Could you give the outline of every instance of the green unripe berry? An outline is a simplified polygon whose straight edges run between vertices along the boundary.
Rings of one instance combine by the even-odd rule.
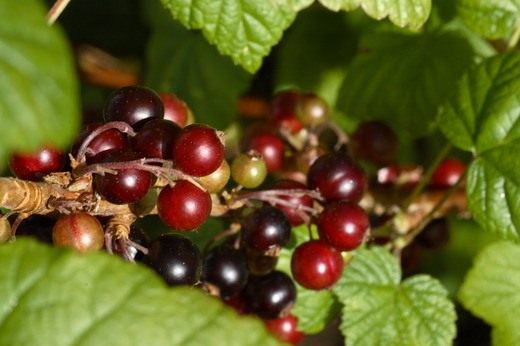
[[[310,127],[315,127],[320,125],[324,123],[329,120],[329,108],[325,100],[318,96],[314,94],[304,94],[301,98],[297,111],[298,116],[304,125]]]
[[[262,184],[267,174],[267,168],[264,160],[261,155],[254,151],[249,151],[251,152],[241,154],[234,159],[231,166],[231,175],[234,181],[246,188],[255,188]]]
[[[230,169],[229,165],[226,160],[223,160],[219,168],[210,174],[206,176],[200,177],[198,179],[199,183],[210,193],[216,193],[221,191],[225,186],[229,180],[230,176]]]

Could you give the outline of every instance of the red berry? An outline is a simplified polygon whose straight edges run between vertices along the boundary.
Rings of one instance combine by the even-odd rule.
[[[130,166],[127,168],[116,170],[116,174],[106,173],[103,175],[96,174],[94,181],[96,191],[111,203],[118,204],[125,204],[137,202],[147,194],[152,184],[152,175],[148,172]],[[122,152],[111,152],[103,156],[103,162],[120,162],[131,161],[137,159],[136,154],[130,151],[124,151]]]
[[[177,124],[168,120],[160,119],[152,119],[144,124],[137,134],[132,139],[132,147],[139,157],[148,158],[171,159],[172,145],[175,139],[179,134],[181,130]]]
[[[310,168],[308,174],[308,184],[310,188],[318,190],[327,201],[341,200],[345,200],[353,202],[358,202],[362,197],[367,185],[367,178],[364,172],[359,166],[355,164],[349,156],[340,152],[333,152],[321,156],[316,160]]]
[[[209,194],[186,180],[178,180],[173,187],[171,186],[165,186],[161,191],[158,197],[157,204],[158,212],[159,216],[164,223],[175,230],[182,231],[187,231],[192,230],[202,225],[210,215],[212,202]]]
[[[300,196],[296,195],[286,196],[279,197],[295,206],[293,207],[283,205],[273,205],[278,209],[282,210],[287,217],[292,226],[296,226],[300,225],[304,223],[304,219],[302,219],[301,215],[298,211],[298,206],[312,207],[313,203],[313,199],[309,196],[305,195]],[[284,179],[278,181],[273,185],[272,189],[306,189],[307,187],[303,184],[292,180]]]
[[[185,102],[178,98],[175,94],[171,93],[161,93],[159,94],[164,106],[164,119],[169,120],[175,123],[181,127],[185,127],[187,124],[189,119],[192,115],[190,109]]]
[[[289,221],[282,211],[277,208],[270,206],[265,206],[256,210],[245,219],[242,225],[242,239],[245,245],[250,249],[265,252],[271,249],[283,247],[289,242],[291,235],[291,227]]]
[[[267,328],[273,335],[281,341],[286,342],[293,344],[298,344],[303,339],[304,335],[301,331],[298,330],[297,319],[294,315],[288,314],[287,316],[281,317],[277,319],[267,320],[264,321]]]
[[[200,124],[192,124],[182,129],[174,142],[172,150],[172,156],[175,163],[184,173],[194,176],[206,176],[218,169],[224,158],[224,146],[216,132],[213,128]]]
[[[64,154],[56,149],[49,146],[47,146],[30,153],[14,153],[11,157],[9,164],[11,172],[17,177],[21,179],[35,181],[39,181],[46,175],[54,172],[58,172],[63,169],[65,160]]]
[[[447,188],[456,184],[460,178],[464,173],[466,167],[462,162],[456,159],[444,159],[439,165],[436,169],[432,176],[431,180],[431,184],[435,187],[442,188]]]
[[[126,149],[128,145],[126,135],[115,129],[110,129],[101,133],[92,139],[87,146],[88,150],[85,155],[88,163],[100,162],[100,159],[96,159],[97,155],[103,153],[115,151],[121,151]],[[86,138],[95,130],[101,126],[101,123],[91,123],[86,126],[79,135],[71,150],[72,155],[76,156],[78,151]]]
[[[261,155],[265,162],[269,173],[281,170],[283,166],[284,156],[284,144],[281,138],[277,136],[277,135],[267,131],[260,131],[252,134],[246,141],[244,151],[254,150]]]
[[[369,219],[367,214],[362,208],[355,204],[343,201],[338,201],[327,204],[319,217],[317,223],[320,239],[324,240],[335,248],[340,251],[350,251],[356,248],[362,243],[369,226]]]
[[[145,122],[153,118],[163,118],[164,112],[163,104],[158,94],[154,91],[148,88],[139,86],[127,86],[117,90],[111,95],[106,104],[104,110],[104,114],[106,121],[122,121],[134,126],[138,127]]]
[[[101,249],[104,244],[104,234],[103,229],[99,221],[93,216],[87,213],[81,212],[76,212],[62,217],[54,224],[52,237],[53,237],[53,244],[60,246],[67,246],[72,247],[81,252],[87,252]]]
[[[298,284],[308,289],[317,290],[328,288],[335,284],[339,279],[342,273],[344,264],[340,253],[331,246],[320,240],[311,240],[298,246],[293,253],[291,260],[291,269],[293,277]]]

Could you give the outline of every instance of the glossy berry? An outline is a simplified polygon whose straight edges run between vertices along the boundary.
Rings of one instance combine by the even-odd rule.
[[[262,318],[267,319],[273,319],[277,318],[284,312],[288,311],[292,306],[296,299],[296,288],[290,277],[285,273],[278,271],[274,271],[266,275],[253,277],[251,276],[244,291],[244,298],[249,309]]]
[[[308,174],[308,186],[312,189],[317,189],[327,201],[342,200],[357,202],[361,199],[367,186],[367,178],[363,170],[356,164],[352,160],[348,155],[340,152],[332,152],[321,156],[316,160],[310,168]]]
[[[201,256],[198,249],[189,239],[179,236],[171,234],[164,234],[153,240],[148,249],[148,253],[144,258],[143,262],[155,270],[164,280],[169,286],[178,285],[194,285],[199,279],[201,267]]]
[[[104,232],[102,226],[96,217],[84,212],[78,212],[63,216],[57,220],[53,228],[52,239],[53,237],[53,243],[58,246],[66,246],[71,247],[82,253],[101,249],[104,244]]]
[[[255,211],[245,219],[242,225],[242,239],[244,243],[248,248],[264,252],[274,248],[281,248],[289,242],[291,235],[291,226],[285,214],[280,210],[271,206],[265,206]]]
[[[309,93],[301,96],[300,101],[297,108],[297,113],[298,117],[302,122],[306,126],[315,127],[324,123],[328,121],[329,117],[329,109],[326,101],[317,95]]]
[[[9,165],[11,172],[18,178],[26,180],[37,181],[41,180],[46,175],[54,172],[58,172],[63,169],[65,161],[65,157],[62,152],[49,146],[47,146],[30,153],[15,153],[10,157]]]
[[[175,123],[181,127],[185,127],[193,116],[192,112],[185,102],[178,98],[175,94],[171,93],[160,93],[159,95],[163,103],[164,107],[164,119],[169,120]]]
[[[155,118],[163,118],[164,112],[164,106],[158,94],[154,91],[148,88],[140,86],[127,86],[117,90],[110,96],[105,105],[104,110],[104,116],[106,121],[122,121],[128,123],[129,125],[138,127],[148,120]]]
[[[33,214],[22,221],[19,225],[16,230],[16,237],[26,237],[24,236],[32,237],[43,243],[52,244],[53,242],[53,228],[57,220],[43,215]]]
[[[220,246],[210,251],[204,258],[201,279],[205,284],[210,284],[218,289],[220,297],[224,299],[228,299],[238,295],[246,285],[248,274],[246,258],[245,254],[241,251],[227,246]]]
[[[311,240],[298,246],[293,253],[291,260],[291,269],[293,277],[298,284],[308,289],[319,290],[331,287],[338,281],[342,273],[344,264],[341,254],[330,245],[320,240]]]
[[[178,125],[168,120],[160,119],[152,119],[144,124],[138,132],[132,139],[132,147],[139,157],[148,158],[171,159],[172,148],[173,142],[179,134],[181,130]]]
[[[146,195],[150,188],[152,183],[152,176],[149,172],[141,170],[137,168],[130,167],[116,170],[117,174],[105,173],[104,175],[96,174],[94,180],[95,186],[95,190],[108,201],[115,204],[125,204],[137,202]],[[103,157],[103,162],[120,162],[131,161],[137,159],[136,155],[133,152],[127,151],[121,152],[112,152]]]
[[[465,169],[465,165],[460,161],[456,159],[444,159],[438,166],[434,172],[431,178],[431,185],[438,188],[447,188],[456,184],[460,178],[464,173]]]
[[[298,330],[298,321],[296,317],[291,314],[275,319],[269,320],[265,320],[265,324],[268,330],[278,339],[283,342],[291,343],[295,345],[302,341],[305,335],[302,332]]]
[[[295,90],[286,90],[278,93],[273,97],[271,111],[269,115],[271,122],[275,128],[285,129],[293,133],[296,133],[302,129],[303,125],[297,114],[297,109],[299,105],[301,94]]]
[[[274,206],[284,212],[292,226],[297,226],[303,224],[304,220],[301,216],[301,211],[298,209],[300,206],[312,208],[313,204],[313,200],[310,196],[306,195],[299,195],[293,194],[286,196],[280,196],[279,198],[291,204],[292,206],[283,205],[275,204]],[[308,188],[303,184],[293,180],[284,179],[278,181],[273,184],[272,189],[279,189],[283,190],[294,189],[305,190]]]
[[[359,206],[350,202],[340,201],[336,201],[325,206],[317,221],[317,225],[320,238],[328,243],[340,251],[351,251],[361,245],[369,227],[369,219],[367,213]]]
[[[172,150],[172,155],[174,162],[180,170],[187,174],[198,177],[207,175],[218,169],[224,158],[224,146],[217,133],[213,128],[200,124],[193,124],[184,127],[174,142]]]
[[[216,170],[208,175],[201,177],[197,179],[200,184],[210,193],[216,193],[221,191],[226,185],[229,180],[231,174],[229,165],[226,160],[223,160],[220,167]]]
[[[190,231],[202,225],[210,215],[212,203],[210,195],[193,184],[185,180],[178,180],[174,186],[165,186],[159,194],[157,202],[158,214],[162,221],[168,226],[179,231]]]
[[[267,176],[267,169],[266,164],[262,157],[255,150],[247,153],[243,153],[237,156],[233,161],[231,167],[231,175],[234,181],[246,188],[250,188],[251,189],[260,186]]]
[[[253,150],[259,153],[265,161],[267,167],[267,171],[270,173],[278,171],[282,169],[284,160],[284,144],[281,138],[275,134],[265,131],[261,131],[252,134],[251,137],[247,138],[244,147],[245,151]]]
[[[122,151],[128,148],[127,136],[116,129],[110,129],[100,133],[92,139],[90,141],[87,147],[88,149],[85,155],[86,157],[87,163],[95,163],[101,161],[96,157],[101,157],[100,154],[109,152]],[[76,156],[85,139],[95,130],[103,125],[100,123],[91,123],[86,126],[79,135],[71,150],[72,155]]]
[[[449,242],[450,238],[450,229],[448,220],[445,218],[439,218],[433,220],[429,222],[416,238],[416,242],[423,247],[429,249],[433,250],[437,250],[442,248],[446,246]]]
[[[351,137],[350,147],[354,156],[356,157],[365,159],[377,165],[386,165],[395,162],[398,150],[398,140],[396,135],[392,129],[387,125],[379,121],[366,121],[359,124],[359,125]]]

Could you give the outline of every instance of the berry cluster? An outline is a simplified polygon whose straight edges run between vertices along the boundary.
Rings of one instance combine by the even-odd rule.
[[[85,252],[103,249],[132,261],[140,261],[158,273],[168,285],[196,285],[244,313],[252,313],[266,320],[266,327],[284,341],[296,343],[304,336],[297,328],[297,319],[290,312],[296,298],[296,283],[310,290],[328,289],[338,281],[345,267],[342,253],[354,250],[369,240],[370,217],[360,203],[367,193],[369,177],[357,160],[368,160],[378,167],[376,178],[378,185],[397,184],[402,169],[394,164],[398,142],[390,128],[379,122],[362,123],[350,138],[330,122],[328,105],[316,94],[287,90],[276,94],[271,103],[269,113],[261,122],[247,123],[243,138],[237,148],[225,147],[222,133],[206,125],[193,123],[193,114],[184,102],[172,94],[158,94],[146,87],[130,86],[115,91],[106,102],[103,123],[87,124],[72,147],[68,158],[57,149],[47,146],[33,153],[14,153],[10,161],[11,172],[20,179],[1,178],[0,189],[5,185],[12,195],[3,206],[11,210],[3,219],[11,215],[12,236],[32,235],[43,241]],[[155,213],[165,225],[178,232],[191,232],[204,224],[210,215],[226,218],[229,225],[203,249],[177,233],[167,233],[150,240],[147,233],[133,225],[137,218]],[[306,225],[309,230],[308,240],[296,246],[291,256],[291,276],[276,269],[279,252],[294,238],[294,226]],[[432,186],[445,188],[458,182],[465,168],[452,160],[441,165],[433,175]],[[38,196],[36,203],[27,203],[26,194]],[[314,226],[318,236],[312,236]]]

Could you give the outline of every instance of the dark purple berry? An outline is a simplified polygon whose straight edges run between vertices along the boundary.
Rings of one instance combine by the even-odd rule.
[[[148,249],[148,253],[144,259],[144,263],[154,269],[165,281],[169,286],[178,285],[194,285],[199,279],[201,267],[201,257],[198,249],[189,239],[179,236],[171,234],[164,234],[153,240]]]

